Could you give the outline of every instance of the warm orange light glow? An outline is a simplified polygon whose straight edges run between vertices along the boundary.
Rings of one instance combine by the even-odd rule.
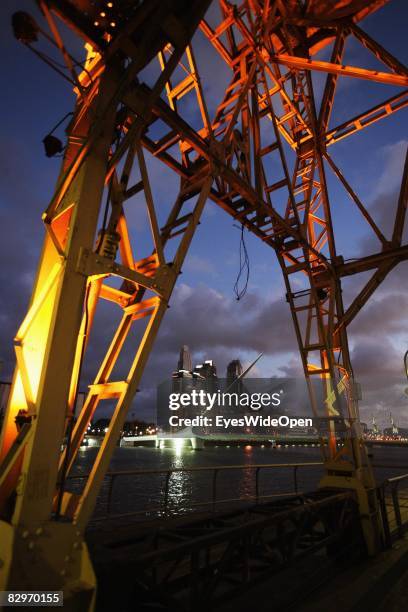
[[[31,310],[20,328],[18,336],[19,364],[16,368],[3,428],[0,453],[0,458],[5,456],[17,435],[17,430],[15,419],[19,410],[28,410],[31,414],[35,412],[35,408],[49,332],[52,321],[53,307],[59,284],[59,277],[58,270],[62,264],[59,256],[51,239],[47,236],[43,252],[43,260],[45,264],[38,275],[30,306]],[[52,276],[53,282],[49,282]]]

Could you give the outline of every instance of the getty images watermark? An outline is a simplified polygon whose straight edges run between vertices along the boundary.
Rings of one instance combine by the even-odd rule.
[[[215,439],[224,439],[225,435],[235,439],[251,437],[261,437],[289,439],[315,439],[319,436],[329,435],[335,425],[337,436],[353,435],[350,418],[344,418],[347,413],[347,399],[351,390],[338,382],[325,380],[325,385],[319,380],[306,382],[304,378],[246,378],[237,382],[226,378],[193,376],[190,372],[190,376],[174,377],[158,385],[157,402],[157,423],[160,433],[172,437],[211,436]],[[312,387],[315,406],[313,414],[308,387]],[[337,393],[326,391],[330,381],[331,389],[337,388]]]
[[[313,427],[312,419],[284,414],[253,414],[253,412],[262,412],[275,411],[281,407],[285,394],[283,389],[272,392],[223,392],[219,390],[212,392],[201,389],[192,389],[188,391],[172,392],[168,394],[168,408],[171,412],[168,417],[168,425],[172,428],[180,429],[188,427],[212,428],[228,430],[232,428],[249,428],[259,430],[259,428],[286,428]]]

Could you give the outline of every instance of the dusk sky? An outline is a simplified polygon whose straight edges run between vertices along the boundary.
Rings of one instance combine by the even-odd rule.
[[[155,385],[167,377],[176,366],[180,345],[188,344],[195,363],[205,359],[214,359],[220,376],[224,376],[227,362],[238,357],[247,366],[261,351],[265,354],[252,373],[258,377],[301,375],[301,366],[281,274],[274,251],[245,231],[250,264],[249,290],[242,300],[236,301],[233,289],[239,265],[239,232],[232,219],[212,202],[208,202],[148,365],[132,412],[145,418],[152,417]],[[63,116],[73,109],[74,97],[70,85],[12,37],[11,14],[16,10],[26,10],[42,21],[34,2],[4,0],[0,7],[0,43],[2,62],[1,122],[0,247],[1,251],[0,338],[1,380],[11,380],[13,368],[13,337],[26,310],[44,235],[41,216],[53,192],[61,159],[46,159],[41,140]],[[403,356],[408,347],[408,262],[397,265],[348,329],[355,376],[362,386],[363,398],[360,408],[363,420],[369,421],[374,415],[381,426],[388,425],[390,410],[399,425],[408,426],[408,395],[403,391],[408,386],[403,367]],[[330,153],[388,238],[393,224],[408,137],[406,111],[402,110],[363,131],[332,146]],[[337,251],[347,259],[378,252],[381,246],[338,181],[327,167]],[[408,63],[407,35],[408,7],[406,0],[394,0],[359,25],[402,62]],[[397,87],[341,77],[330,126],[334,126],[399,92]],[[193,40],[210,115],[220,101],[229,75],[200,31]],[[166,208],[177,187],[177,179],[157,161],[147,157],[154,197],[159,207]],[[113,324],[109,314],[101,308],[97,339],[91,341],[85,375],[92,375],[101,346],[105,345]],[[384,67],[356,41],[348,40],[343,63],[387,71]],[[371,274],[360,274],[343,281],[343,294],[346,308]],[[136,241],[143,246],[148,226],[145,216],[134,210],[127,215]],[[313,78],[316,92],[322,92],[324,78],[321,74]],[[71,35],[72,49],[80,56],[80,46]],[[319,57],[327,59],[331,49],[326,49]],[[65,133],[60,129],[56,134],[62,139]],[[408,237],[405,227],[404,244]]]

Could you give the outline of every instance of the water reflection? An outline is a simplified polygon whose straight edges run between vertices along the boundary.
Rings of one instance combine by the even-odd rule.
[[[177,513],[188,509],[189,505],[189,501],[192,497],[192,480],[190,472],[176,471],[165,477],[162,487],[162,499],[165,505],[164,511],[167,513]],[[161,449],[161,453],[166,453],[170,450],[170,463],[169,468],[174,469],[179,469],[187,467],[184,459],[186,452],[185,439],[174,439],[171,449]]]
[[[175,439],[173,443],[174,446],[173,446],[175,453],[176,457],[178,457],[178,458],[182,456],[184,445],[185,447],[185,440],[182,438],[177,438],[179,439]]]
[[[240,479],[238,487],[238,494],[236,497],[243,499],[249,499],[255,495],[255,477],[256,477],[254,469],[244,469],[239,473]],[[245,454],[245,459],[244,463],[249,464],[253,463],[253,445],[245,445],[243,449]]]
[[[116,448],[109,470],[116,471],[146,470],[146,474],[141,474],[116,478],[112,494],[111,505],[112,513],[140,512],[140,518],[159,515],[158,508],[164,513],[164,496],[166,488],[166,471],[177,468],[202,467],[218,467],[224,465],[243,465],[242,470],[220,470],[217,477],[217,499],[248,498],[255,495],[255,470],[247,468],[252,464],[292,463],[320,461],[319,448],[290,448],[274,449],[251,446],[208,448],[197,452],[178,444],[173,447],[159,450],[150,448]],[[167,514],[176,514],[190,511],[199,504],[211,501],[213,488],[213,470],[193,472],[173,472],[168,481],[168,505]],[[260,496],[293,491],[293,469],[266,469],[259,472],[259,490]],[[407,449],[380,449],[375,451],[375,462],[399,465],[406,463]],[[322,472],[321,468],[309,468],[298,472],[299,492],[315,489]],[[98,449],[86,448],[80,455],[74,469],[76,474],[88,474],[92,467]],[[110,492],[110,479],[106,477],[98,498],[96,515],[106,516],[107,503]],[[83,488],[85,480],[67,483],[67,489],[79,494]],[[381,471],[379,481],[398,472],[394,469]],[[163,474],[154,474],[151,470],[162,470]]]

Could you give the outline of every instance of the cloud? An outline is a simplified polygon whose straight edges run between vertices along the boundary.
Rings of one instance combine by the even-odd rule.
[[[401,181],[406,153],[408,145],[408,139],[402,139],[394,143],[383,146],[379,151],[379,155],[383,160],[383,170],[374,182],[375,187],[371,197],[375,200],[380,196],[387,195],[395,189],[399,188]]]
[[[195,273],[208,275],[214,277],[219,276],[214,264],[208,259],[194,254],[188,254],[183,269]]]
[[[158,383],[169,377],[176,367],[180,345],[187,344],[190,348],[195,364],[207,359],[214,359],[220,377],[225,376],[226,366],[233,359],[239,358],[245,367],[262,351],[266,355],[258,365],[257,375],[269,376],[279,374],[278,365],[290,360],[297,349],[289,308],[284,299],[267,301],[260,293],[249,293],[239,302],[203,284],[195,288],[182,282],[175,290],[148,362],[140,386],[140,391],[135,398],[130,411],[136,410],[146,418],[151,417],[155,406],[155,389]],[[95,321],[93,337],[89,345],[84,369],[83,388],[93,376],[114,331],[113,318],[108,305],[100,310]],[[126,376],[128,367],[137,347],[140,332],[129,339],[124,348],[123,355],[112,379],[119,380]]]
[[[204,285],[193,288],[182,284],[175,293],[167,319],[160,337],[161,346],[169,348],[184,342],[193,346],[198,350],[211,348],[211,350],[220,346],[234,349],[249,350],[271,354],[282,353],[295,348],[295,339],[288,306],[283,298],[275,301],[264,301],[261,295],[255,292],[247,294],[243,300],[237,301]]]
[[[366,305],[362,311],[357,315],[355,321],[350,326],[350,333],[355,337],[369,337],[375,329],[377,334],[381,334],[381,336],[388,336],[394,334],[408,333],[408,319],[405,313],[408,313],[408,293],[401,293],[394,292],[390,293],[384,293],[375,295]]]
[[[408,398],[404,392],[407,385],[403,364],[403,356],[395,345],[384,336],[378,338],[366,339],[356,344],[351,353],[355,380],[361,384],[363,397],[360,406],[362,417],[370,421],[373,415],[382,426],[389,426],[389,415],[391,411],[397,423],[402,426],[408,426],[407,406]]]

